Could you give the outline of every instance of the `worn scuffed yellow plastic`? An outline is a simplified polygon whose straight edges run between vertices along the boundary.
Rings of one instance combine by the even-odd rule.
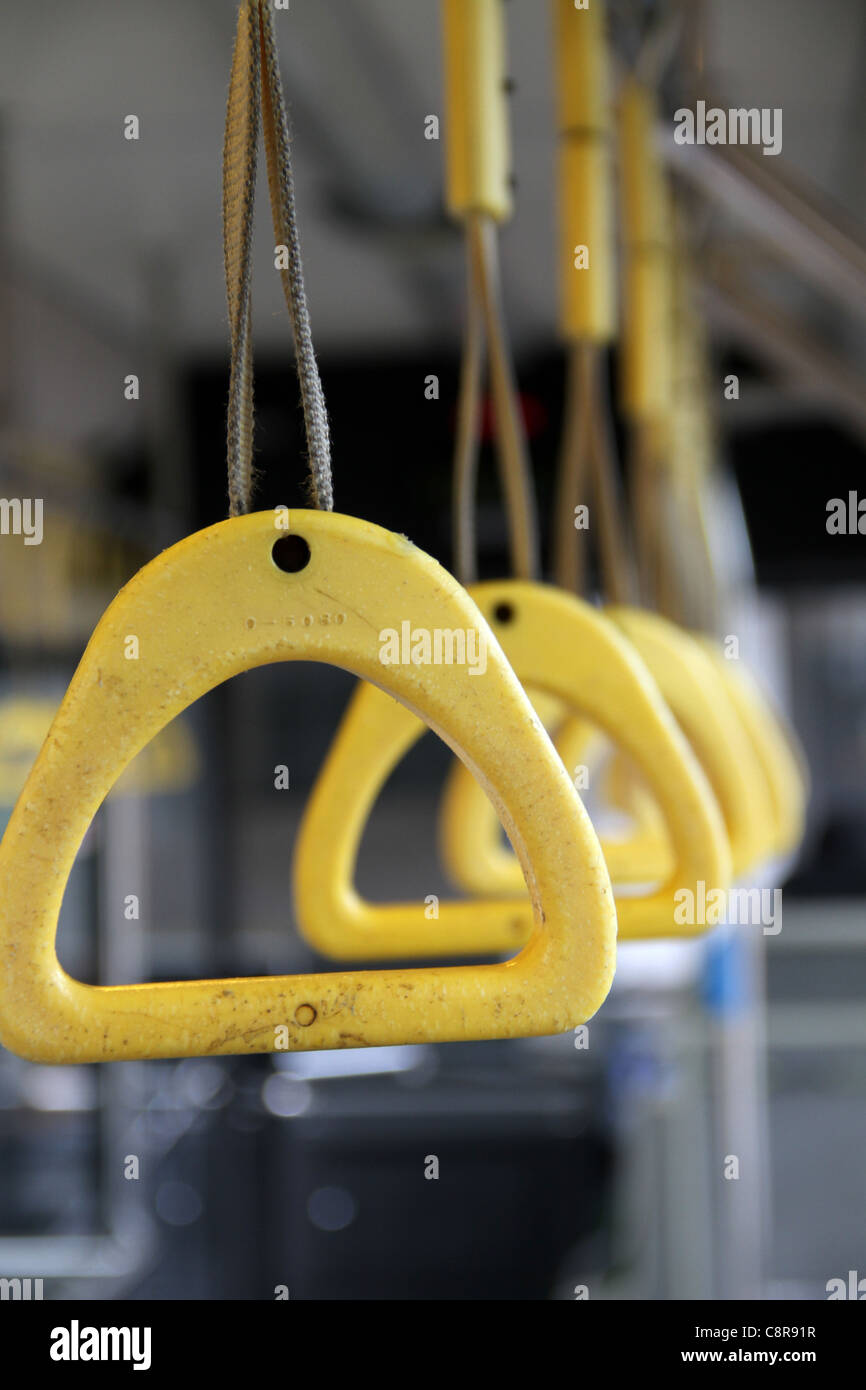
[[[255,513],[215,525],[166,550],[134,577],[108,608],[89,643],[12,815],[0,847],[0,1042],[37,1062],[82,1062],[347,1047],[557,1033],[593,1015],[607,994],[614,970],[616,921],[608,877],[592,825],[513,673],[492,637],[484,678],[453,667],[381,666],[379,632],[407,620],[419,628],[484,628],[478,608],[446,571],[404,538],[353,518],[326,512]],[[320,660],[382,682],[472,764],[496,800],[525,867],[536,927],[524,951],[506,964],[94,987],[71,979],[56,960],[55,937],[60,905],[73,862],[91,820],[122,769],[166,723],[220,682],[257,666],[285,660]],[[285,573],[274,563],[275,517],[306,538],[310,562],[298,573]],[[332,860],[324,845],[308,865],[301,896],[333,900]],[[130,635],[138,638],[138,660],[125,659]]]
[[[646,895],[618,900],[619,937],[625,939],[693,934],[695,929],[674,923],[674,892],[700,880],[725,888],[730,880],[730,857],[722,819],[708,783],[656,687],[616,628],[587,604],[555,588],[522,581],[501,581],[472,586],[471,593],[489,618],[505,605],[512,611],[511,621],[498,627],[515,671],[522,682],[572,704],[578,691],[592,721],[628,750],[644,773],[665,815],[676,860],[671,879]],[[510,950],[527,936],[532,924],[529,903],[514,897],[440,903],[438,921],[421,922],[414,905],[364,903],[352,889],[355,861],[367,816],[390,771],[423,732],[423,725],[373,687],[358,687],[311,795],[296,847],[296,894],[299,928],[315,948],[337,958],[389,958],[425,954],[460,954]],[[524,716],[540,731],[541,723],[527,702]],[[329,886],[326,897],[316,890],[316,875]],[[526,742],[522,734],[513,746],[513,757]],[[562,762],[557,759],[562,776],[571,784]],[[521,861],[520,844],[511,839]]]

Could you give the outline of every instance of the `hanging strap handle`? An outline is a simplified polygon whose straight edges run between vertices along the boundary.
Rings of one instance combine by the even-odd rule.
[[[444,79],[448,125],[446,148],[446,204],[449,212],[464,226],[467,264],[467,315],[460,376],[457,435],[454,458],[453,511],[456,573],[464,585],[477,579],[477,550],[475,500],[478,466],[478,428],[486,351],[494,411],[496,452],[507,517],[512,568],[517,578],[534,579],[539,571],[537,525],[529,453],[522,420],[516,378],[504,324],[495,227],[511,215],[510,160],[506,73],[506,37],[502,0],[442,0]]]
[[[290,138],[271,11],[266,0],[241,0],[227,107],[223,163],[223,217],[225,270],[231,343],[231,362],[227,430],[228,487],[231,517],[249,511],[253,480],[253,366],[251,312],[251,260],[259,126],[263,127],[270,199],[276,242],[287,247],[287,265],[280,273],[292,328],[307,438],[311,501],[317,509],[333,509],[329,429],[323,391],[313,348],[296,217]]]
[[[604,596],[616,604],[628,603],[633,588],[625,512],[621,502],[607,380],[606,349],[616,336],[615,242],[613,218],[613,164],[610,77],[604,0],[594,0],[590,10],[576,10],[571,0],[554,0],[557,84],[559,244],[560,280],[560,334],[568,347],[568,369],[563,431],[556,492],[554,524],[554,573],[558,583],[571,592],[584,587],[586,559],[574,522],[577,505],[593,496],[599,522],[598,555]],[[573,256],[578,245],[588,248],[589,265],[577,270]]]

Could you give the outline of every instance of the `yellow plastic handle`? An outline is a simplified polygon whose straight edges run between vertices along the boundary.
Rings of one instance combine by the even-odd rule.
[[[519,897],[525,893],[525,885],[518,861],[510,847],[502,838],[502,828],[494,807],[475,779],[466,775],[464,765],[456,759],[446,780],[439,816],[439,833],[442,858],[452,880],[468,893]],[[550,733],[557,751],[570,776],[574,779],[576,769],[590,754],[597,733],[587,721],[569,715],[568,706],[560,699],[531,688],[528,692],[541,722]],[[601,845],[612,881],[617,881],[610,854],[612,846],[615,859],[620,846],[602,838]],[[643,875],[639,882],[652,881],[653,875]],[[654,876],[656,881],[668,876],[663,873]]]
[[[656,687],[616,628],[587,604],[555,588],[522,581],[503,581],[472,586],[471,592],[485,616],[492,621],[520,681],[581,708],[632,755],[646,777],[666,817],[677,862],[670,880],[653,892],[618,902],[619,938],[692,934],[695,928],[678,928],[674,921],[674,890],[701,880],[725,888],[731,875],[728,848],[721,817],[707,782]],[[314,947],[338,958],[449,954],[510,949],[531,930],[530,904],[517,898],[440,904],[439,921],[425,922],[417,905],[361,902],[352,885],[357,850],[370,807],[394,765],[424,730],[376,692],[363,686],[356,692],[312,794],[296,849],[296,894],[300,929]],[[512,726],[508,743],[512,760],[529,768],[536,755],[531,732],[542,727],[527,702],[524,728]],[[488,732],[488,710],[474,705],[476,739]],[[510,827],[502,820],[520,859],[524,857]],[[561,762],[556,758],[562,777],[571,784]]]
[[[620,93],[619,115],[620,187],[624,265],[621,393],[623,409],[631,419],[653,421],[669,415],[672,398],[672,341],[673,325],[672,238],[670,197],[654,142],[655,103],[649,90],[631,76],[627,78]]]
[[[594,1014],[609,989],[614,967],[616,921],[609,884],[593,829],[545,734],[526,735],[536,717],[495,641],[490,639],[485,676],[473,678],[468,668],[381,664],[380,632],[408,621],[413,627],[486,632],[484,621],[466,593],[439,565],[404,538],[348,516],[281,509],[222,522],[173,546],[140,571],[111,604],[93,634],[7,827],[0,851],[0,1041],[34,1061],[78,1062],[259,1052],[541,1034],[560,1032]],[[124,767],[161,728],[207,691],[240,672],[282,660],[321,660],[382,683],[469,761],[490,788],[519,850],[531,894],[535,928],[526,949],[506,965],[319,974],[102,987],[85,986],[63,972],[53,948],[60,905],[77,850],[96,811]],[[274,541],[286,542],[282,526],[289,528],[293,563],[309,559],[292,573],[277,566]],[[315,889],[326,897],[331,884],[313,873]]]
[[[794,733],[778,711],[774,710],[750,673],[740,662],[727,659],[711,639],[700,638],[701,643],[710,658],[747,733],[756,759],[766,778],[771,802],[773,834],[769,846],[772,854],[789,855],[799,846],[804,833],[809,786],[808,771],[804,754]]]
[[[613,220],[613,176],[610,131],[610,98],[603,1],[595,0],[589,9],[576,9],[572,0],[554,0],[555,46],[557,69],[557,108],[559,133],[558,176],[559,204],[560,330],[566,342],[612,342],[616,329]]]
[[[768,830],[772,816],[768,789],[746,732],[710,658],[694,638],[670,622],[653,613],[633,608],[608,609],[609,616],[621,627],[653,675],[672,712],[695,751],[717,797],[728,833],[735,875],[739,877],[768,856]]]
[[[435,915],[428,912],[425,901],[371,903],[361,898],[354,887],[354,870],[364,829],[376,798],[392,770],[425,730],[413,713],[373,685],[361,684],[354,692],[309,799],[297,839],[293,874],[295,909],[299,931],[315,949],[338,960],[377,960],[454,955],[482,955],[514,950],[526,940],[525,922],[510,903],[494,899],[480,902],[440,901]],[[520,762],[528,769],[544,746],[543,761],[547,761],[549,745],[534,714],[522,707],[511,714],[512,762],[516,762],[514,748],[521,750]],[[470,700],[477,709],[479,728],[487,729],[481,709],[485,698],[483,686]],[[451,668],[434,668],[446,697]]]
[[[500,222],[511,214],[510,169],[506,80],[506,47],[502,0],[442,0],[446,115],[446,201],[450,214],[461,220],[471,213],[483,213]]]
[[[610,152],[606,137],[573,135],[562,139],[558,154],[560,305],[560,331],[566,342],[591,342],[603,344],[613,341],[616,330],[616,302],[613,257],[613,221]]]
[[[440,808],[439,829],[442,857],[452,880],[468,893],[520,896],[526,891],[519,863],[508,845],[502,839],[500,823],[488,798],[457,760],[448,774]],[[617,754],[604,781],[608,802],[625,812],[633,824],[624,833],[600,835],[602,851],[616,894],[616,884],[648,884],[668,881],[676,868],[669,837],[660,810],[642,782],[633,780],[631,761]],[[597,730],[582,717],[561,717],[565,705],[555,701],[556,718],[548,718],[549,697],[532,690],[531,699],[545,726],[552,730],[555,747],[572,778],[580,765],[584,766]]]
[[[621,939],[643,936],[682,934],[673,920],[672,894],[663,887],[652,894],[617,896],[616,883],[657,882],[676,887],[699,879],[725,888],[731,868],[719,807],[679,729],[662,757],[661,747],[647,740],[646,713],[663,710],[669,725],[674,726],[652,677],[634,651],[618,637],[612,624],[582,600],[562,595],[570,611],[580,619],[582,635],[567,636],[565,627],[556,628],[557,611],[539,612],[522,596],[519,603],[507,600],[508,585],[474,586],[472,593],[491,620],[519,677],[523,672],[524,648],[532,639],[525,624],[531,622],[537,637],[556,653],[577,649],[571,669],[569,704],[580,713],[575,731],[565,725],[556,744],[566,754],[565,739],[582,736],[586,719],[615,741],[641,771],[661,808],[668,830],[658,854],[658,834],[640,839],[634,858],[630,839],[602,838],[602,847],[614,885]],[[439,826],[444,860],[455,882],[469,892],[519,893],[516,860],[492,837],[489,813],[460,766],[455,765],[449,777]],[[684,850],[682,824],[670,809],[672,791],[691,807],[700,791],[705,798],[691,827],[692,843]],[[520,625],[497,623],[495,611],[505,605],[520,614]],[[658,796],[660,778],[668,785],[667,800]]]

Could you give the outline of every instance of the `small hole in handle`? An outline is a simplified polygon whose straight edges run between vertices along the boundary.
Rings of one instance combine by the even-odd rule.
[[[277,568],[286,573],[295,573],[305,568],[309,561],[311,553],[308,543],[302,536],[295,534],[290,534],[277,539],[272,548],[272,558]]]
[[[512,622],[515,617],[515,611],[512,604],[504,601],[495,605],[493,612],[493,616],[496,621],[503,624]]]

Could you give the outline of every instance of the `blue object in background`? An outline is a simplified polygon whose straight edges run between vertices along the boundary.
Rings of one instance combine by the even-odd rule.
[[[748,995],[745,944],[741,934],[733,927],[723,924],[707,939],[701,988],[703,1002],[709,1013],[718,1016],[729,1016],[739,1013],[748,1005]]]

